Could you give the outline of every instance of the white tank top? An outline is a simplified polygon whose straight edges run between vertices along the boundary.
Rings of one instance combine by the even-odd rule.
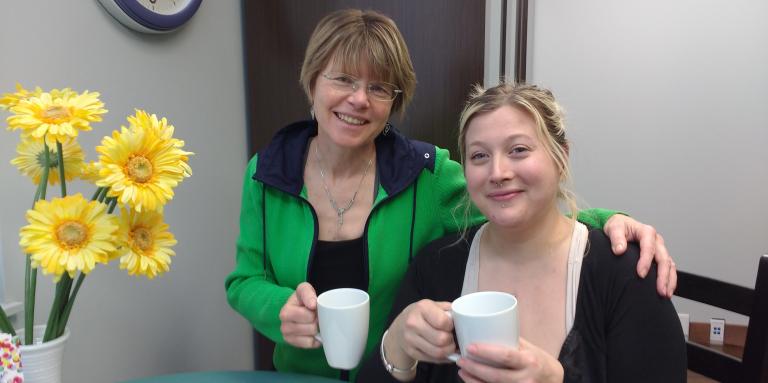
[[[569,252],[568,259],[566,283],[565,320],[566,334],[568,334],[573,326],[576,310],[576,305],[582,260],[586,249],[588,237],[588,230],[586,226],[580,222],[576,222],[573,230]],[[486,223],[477,231],[472,241],[466,266],[461,296],[466,295],[478,291],[479,259],[479,254],[480,240],[488,223]]]

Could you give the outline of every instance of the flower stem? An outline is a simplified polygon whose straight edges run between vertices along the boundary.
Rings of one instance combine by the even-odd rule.
[[[97,200],[100,202],[104,203],[105,199],[106,198],[109,191],[109,187],[103,187],[103,189]]]
[[[61,142],[57,141],[58,164],[60,180],[61,184],[61,196],[64,197],[67,195],[65,175],[64,161],[63,148]]]
[[[64,273],[56,286],[55,297],[50,311],[43,342],[46,342],[57,337],[57,330],[59,321],[70,294],[72,279],[67,273]]]
[[[72,309],[76,297],[83,282],[86,275],[81,272],[75,285],[74,289],[69,297],[67,303],[62,312],[62,315],[58,322],[55,338],[60,336],[64,333],[68,319]]]
[[[30,345],[33,341],[33,335],[35,304],[37,273],[37,269],[31,267],[31,256],[29,253],[26,258],[25,267],[25,334],[24,345]],[[50,155],[45,136],[43,139],[44,145],[44,159],[45,163],[43,167],[43,172],[33,204],[33,208],[38,200],[45,200],[49,173]]]
[[[115,210],[117,203],[117,197],[111,197],[109,201],[108,215],[109,214],[110,214]]]
[[[92,197],[91,198],[92,201],[94,201],[98,199],[104,188],[102,187],[97,187],[97,188]]]
[[[33,204],[32,208],[34,208],[34,205],[39,199],[41,191],[41,188],[39,184],[38,186],[33,200]]]
[[[33,275],[33,271],[31,267],[31,256],[27,254],[25,269],[25,331],[24,344],[28,345],[32,343],[32,330],[34,318],[34,289],[31,282]]]
[[[46,194],[49,175],[50,154],[49,149],[46,142],[44,137],[44,157],[45,165],[43,169],[43,172],[40,183],[40,193],[38,197],[40,199],[46,199]]]
[[[0,332],[5,333],[11,334],[11,336],[15,336],[16,334],[11,323],[4,310],[0,306]]]

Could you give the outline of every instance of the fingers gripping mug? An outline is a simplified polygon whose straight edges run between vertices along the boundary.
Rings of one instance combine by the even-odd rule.
[[[469,357],[466,348],[471,344],[480,343],[493,344],[517,348],[519,341],[519,325],[517,315],[517,299],[511,294],[493,291],[485,291],[470,294],[460,297],[452,303],[449,315],[452,317],[461,355],[452,353],[448,358],[455,362],[460,356]],[[487,364],[493,363],[483,362]]]
[[[368,336],[370,296],[364,291],[352,288],[340,288],[327,291],[317,297],[318,317],[320,332],[316,337],[322,344],[325,355],[329,365],[334,368],[348,370],[354,369],[361,360]]]

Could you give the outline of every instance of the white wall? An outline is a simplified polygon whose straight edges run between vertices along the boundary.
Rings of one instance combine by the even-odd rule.
[[[176,135],[186,141],[187,149],[197,153],[190,160],[195,175],[182,183],[165,216],[179,242],[170,273],[151,281],[129,277],[115,265],[97,268],[85,281],[70,321],[72,335],[66,347],[64,381],[69,382],[109,382],[186,370],[247,369],[253,367],[249,325],[228,307],[223,286],[224,278],[233,267],[242,171],[246,160],[244,90],[240,2],[236,0],[206,0],[188,26],[171,35],[153,36],[134,33],[119,25],[94,1],[0,1],[0,92],[12,91],[17,81],[28,87],[38,85],[46,89],[70,86],[77,90],[100,91],[109,112],[103,122],[95,125],[94,131],[81,136],[89,159],[95,159],[94,147],[138,107],[166,116],[176,127]],[[18,134],[2,130],[0,136],[0,222],[8,299],[21,300],[23,295],[23,257],[17,246],[18,228],[24,224],[23,214],[31,204],[34,187],[8,163],[13,157]],[[53,287],[49,277],[40,275],[37,322],[43,322],[51,301]],[[90,195],[92,190],[76,184],[72,188]]]
[[[768,116],[768,26],[763,17],[768,14],[768,3],[760,0],[738,0],[726,2],[710,0],[588,0],[580,1],[552,0],[533,3],[529,51],[529,80],[550,87],[568,111],[569,135],[574,143],[572,157],[577,192],[593,206],[623,209],[641,220],[655,225],[663,234],[679,268],[750,287],[754,286],[758,257],[768,252]],[[713,312],[676,300],[678,310],[692,312],[691,321],[707,321]]]

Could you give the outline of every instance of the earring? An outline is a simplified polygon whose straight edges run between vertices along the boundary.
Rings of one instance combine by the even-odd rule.
[[[382,133],[386,137],[393,126],[388,122],[385,125],[384,129]]]
[[[310,108],[310,113],[312,121],[313,120],[315,120],[315,113],[313,108]]]

